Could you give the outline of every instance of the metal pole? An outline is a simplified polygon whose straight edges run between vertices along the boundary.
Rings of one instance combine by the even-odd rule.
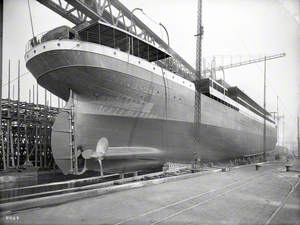
[[[265,56],[264,65],[264,119],[263,136],[263,149],[264,161],[266,161],[266,58]]]
[[[195,86],[196,90],[195,94],[194,113],[194,138],[197,145],[199,142],[199,135],[201,120],[201,95],[199,81],[201,80],[202,66],[201,68],[202,58],[202,37],[203,33],[202,20],[202,0],[198,0],[197,15],[197,34],[195,35],[197,39],[196,46],[196,73],[195,75],[196,79]],[[200,153],[199,157],[202,158],[202,156]]]
[[[30,5],[29,0],[26,2],[28,3],[28,7],[30,16],[31,27],[32,33],[33,39],[34,37],[34,32],[33,23],[31,9]]]
[[[196,68],[197,76],[196,76],[199,81],[201,78],[201,69],[202,51],[202,38],[203,34],[202,17],[202,0],[198,0],[198,4],[197,21],[197,31],[196,38],[197,36],[196,51]]]
[[[3,137],[2,124],[2,70],[3,64],[2,64],[3,42],[3,1],[0,1],[0,122],[1,130],[0,128],[1,143],[1,147],[3,166],[3,170],[6,170],[6,161],[4,145],[3,141],[4,141]]]
[[[17,166],[19,169],[20,163],[20,60],[18,60],[18,93],[17,110],[17,127],[18,125],[17,130]]]
[[[131,16],[130,21],[131,19],[130,31],[132,29],[134,25],[133,20],[133,16],[134,12],[138,10],[142,12],[143,14],[143,9],[139,8],[134,8],[131,12]],[[132,31],[133,33],[133,30]]]

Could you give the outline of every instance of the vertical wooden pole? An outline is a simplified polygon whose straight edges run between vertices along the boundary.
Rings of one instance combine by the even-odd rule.
[[[28,139],[28,132],[26,120],[28,118],[25,118],[25,125],[26,123],[24,130],[25,128],[25,141],[26,147],[25,145],[26,151],[26,162],[29,162],[29,148],[28,144],[29,146]]]
[[[52,95],[50,91],[50,106],[49,104],[50,107],[49,108],[53,107],[52,106]]]
[[[11,164],[14,169],[15,167],[15,155],[14,152],[15,154],[14,149],[13,135],[11,130],[10,135],[10,143],[11,147],[10,145],[11,149],[11,155],[10,153],[11,157]]]
[[[282,122],[282,146],[285,147],[285,116],[283,113]]]
[[[27,103],[31,103],[31,89],[29,89],[29,102]]]
[[[43,168],[43,146],[42,139],[43,141],[42,134],[42,129],[43,121],[41,120],[39,124],[38,131],[39,141],[38,145],[39,143],[39,147],[38,150],[39,148],[38,154],[39,152],[39,167],[42,168]],[[40,117],[40,114],[39,115]]]
[[[15,100],[15,94],[14,83],[12,86],[12,100]]]
[[[37,83],[36,96],[36,101],[37,107],[39,110],[39,86]]]
[[[10,129],[11,125],[10,114],[10,107],[8,107],[8,112],[7,129],[7,134],[6,132],[7,138],[7,143],[6,154],[7,164],[6,162],[7,167],[9,167],[10,159],[10,154],[11,148],[10,143],[11,145],[10,137],[11,139],[10,132],[11,132]],[[10,59],[8,62],[8,106],[10,106]]]
[[[44,104],[46,108],[47,102],[47,91],[48,90],[44,89]]]
[[[46,158],[47,154],[47,116],[46,118],[47,114],[47,112],[45,109],[45,114],[44,129],[44,139],[43,137],[44,141],[43,139],[44,144],[43,142],[44,146],[44,153],[43,158],[44,156],[44,163],[43,161],[44,168],[46,168],[47,162],[47,156]]]
[[[8,66],[8,106],[10,103],[10,61],[9,59]]]
[[[43,124],[44,128],[43,137],[43,166],[45,169],[46,165],[46,142],[47,144],[46,139],[47,138],[46,131],[47,127],[46,123],[47,117],[47,91],[45,88],[45,94],[44,92],[45,97],[44,112],[44,119]]]
[[[264,161],[266,161],[266,57],[265,55],[264,64],[264,119],[263,136],[263,149]]]
[[[7,169],[6,164],[6,156],[4,146],[4,142],[2,126],[2,78],[3,56],[2,58],[3,50],[3,1],[0,1],[0,127],[1,125],[0,129],[1,147],[2,156],[3,170],[5,170]]]
[[[72,133],[73,129],[72,131],[73,113],[73,100],[74,102],[73,96],[73,92],[71,88],[70,90],[70,97],[71,103],[69,117],[69,132],[70,136],[69,136],[70,152],[70,169],[71,173],[74,173],[73,160],[74,159],[73,156],[73,140]]]
[[[297,120],[297,135],[298,149],[298,159],[300,159],[300,118],[298,115]]]
[[[17,110],[17,166],[19,169],[20,163],[20,152],[21,154],[20,147],[20,59],[18,62],[18,93]]]
[[[39,126],[38,122],[38,118],[37,116],[38,112],[36,112],[35,113],[35,117],[34,115],[35,119],[35,167],[38,167],[38,126]],[[38,85],[37,83],[36,96],[36,109],[37,111],[39,110],[38,95]]]
[[[35,101],[35,88],[33,84],[32,95],[32,102],[34,105]]]
[[[277,124],[276,128],[277,132],[277,144],[279,147],[279,97],[277,94],[277,116],[276,118]]]

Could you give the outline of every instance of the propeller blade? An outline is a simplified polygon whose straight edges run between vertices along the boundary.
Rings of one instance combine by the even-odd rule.
[[[98,159],[100,160],[98,160],[100,168],[100,174],[102,178],[104,174],[103,173],[102,160]]]
[[[98,156],[104,156],[107,151],[109,145],[108,142],[107,138],[103,137],[101,138],[100,138],[98,142],[96,147],[96,151]]]
[[[105,156],[101,153],[100,153],[93,151],[93,155],[92,153],[91,158],[101,159],[101,161],[104,157]]]

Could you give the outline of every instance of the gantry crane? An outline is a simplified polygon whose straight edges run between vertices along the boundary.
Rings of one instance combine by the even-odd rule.
[[[174,65],[178,73],[177,74],[195,83],[196,90],[195,99],[195,131],[198,132],[198,126],[201,122],[201,95],[198,88],[201,78],[208,73],[212,73],[212,70],[203,70],[201,67],[201,53],[202,47],[201,42],[203,34],[202,19],[202,0],[198,0],[197,41],[196,70],[169,46],[169,42],[167,43],[154,32],[144,23],[133,14],[137,7],[131,11],[124,6],[119,0],[40,0],[36,0],[76,25],[75,28],[80,29],[97,21],[102,21],[127,31],[162,49],[172,56],[170,64]],[[213,68],[213,71],[224,71],[226,69],[234,68],[254,63],[263,62],[277,58],[284,57],[285,53],[279,54],[255,59]],[[266,126],[264,123],[264,144],[265,146]],[[264,110],[266,107],[266,94],[264,94]],[[160,22],[160,25],[164,28]]]
[[[163,40],[144,23],[132,13],[135,9],[131,11],[118,0],[46,0],[48,1],[38,0],[37,1],[55,12],[79,27],[86,26],[96,21],[102,21],[118,27],[136,35],[168,52],[172,57],[172,64],[176,66],[178,70],[178,74],[191,81],[199,79],[199,70],[201,71],[201,41],[203,34],[202,19],[202,1],[199,0],[198,5],[197,42],[197,57],[196,70],[177,53]],[[260,58],[258,59],[250,60],[238,63],[217,67],[214,71],[218,71],[241,66],[253,63],[261,62],[265,58]],[[269,60],[284,56],[285,54],[281,54],[267,57],[267,60]],[[211,71],[212,70],[205,70],[201,72],[202,76]]]
[[[142,38],[146,41],[157,46],[165,51],[172,56],[170,64],[176,68],[178,74],[191,81],[195,80],[195,69],[177,53],[163,40],[144,23],[133,14],[137,7],[131,11],[127,8],[118,0],[42,0],[37,0],[37,1],[55,12],[79,27],[84,27],[96,21],[102,21],[118,27]],[[157,24],[161,26],[166,30],[164,26],[161,23]]]
[[[206,69],[202,71],[202,76],[206,76],[207,73],[213,74],[211,73],[218,71],[223,71],[224,73],[224,70],[234,68],[243,66],[247,65],[261,62],[266,61],[267,61],[279,58],[286,56],[286,54],[285,53],[281,53],[279,54],[278,54],[262,57],[255,59],[251,59],[244,61],[243,61],[236,63],[232,63],[224,66],[220,66],[210,69]]]

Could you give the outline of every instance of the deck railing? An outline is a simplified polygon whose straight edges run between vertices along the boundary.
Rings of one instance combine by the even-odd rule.
[[[28,41],[25,47],[25,52],[28,52],[29,51],[36,46],[42,43],[42,37],[49,31],[44,31],[46,32],[43,32],[37,35]]]

